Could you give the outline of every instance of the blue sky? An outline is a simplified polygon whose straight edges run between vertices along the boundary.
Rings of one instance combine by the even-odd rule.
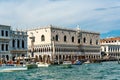
[[[35,28],[37,27],[44,26],[52,24],[53,25],[65,27],[70,28],[76,28],[76,25],[79,25],[82,30],[86,30],[100,32],[102,38],[107,37],[119,36],[120,26],[120,0],[0,0],[0,24],[9,25],[11,25],[13,29],[17,29],[15,28],[22,29]]]

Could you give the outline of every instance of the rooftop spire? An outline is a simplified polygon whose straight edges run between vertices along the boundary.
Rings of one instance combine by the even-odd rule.
[[[78,28],[76,28],[77,32],[80,32],[80,26],[79,25],[75,26]]]

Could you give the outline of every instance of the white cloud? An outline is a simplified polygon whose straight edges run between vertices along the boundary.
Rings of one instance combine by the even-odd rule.
[[[120,20],[120,9],[119,5],[120,1],[118,0],[83,0],[85,1],[81,0],[34,0],[36,1],[30,0],[19,0],[21,1],[15,0],[10,0],[9,2],[7,1],[1,1],[0,4],[0,24],[6,24],[11,25],[14,29],[15,27],[22,28],[28,28],[47,25],[49,24],[53,24],[55,25],[69,27],[67,26],[74,27],[78,24],[80,24],[80,28],[90,30],[94,31],[105,32],[115,29],[120,29],[118,26],[120,26],[119,22]]]

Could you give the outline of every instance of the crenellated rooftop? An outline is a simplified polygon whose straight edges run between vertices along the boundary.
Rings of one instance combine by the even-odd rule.
[[[50,28],[60,30],[69,31],[73,31],[74,32],[78,31],[77,27],[75,28],[67,28],[59,26],[49,25],[48,26],[38,27],[40,28],[35,28],[27,30],[28,31],[32,31],[42,29],[44,29],[47,28],[45,29]],[[99,35],[101,33],[91,31],[81,30],[79,28],[79,32],[88,33],[94,34],[98,34]]]

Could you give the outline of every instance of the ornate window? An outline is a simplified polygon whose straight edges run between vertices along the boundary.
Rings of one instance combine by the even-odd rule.
[[[72,42],[74,42],[74,37],[72,37]]]
[[[90,39],[90,43],[92,46],[92,39]]]
[[[64,37],[64,42],[68,41],[67,40],[66,34]]]
[[[96,45],[100,44],[99,43],[97,39],[96,41]]]
[[[41,37],[41,41],[45,41],[45,36],[43,34]]]
[[[56,41],[58,41],[58,35],[55,36]]]
[[[86,38],[84,36],[83,41],[85,44],[86,42]]]

